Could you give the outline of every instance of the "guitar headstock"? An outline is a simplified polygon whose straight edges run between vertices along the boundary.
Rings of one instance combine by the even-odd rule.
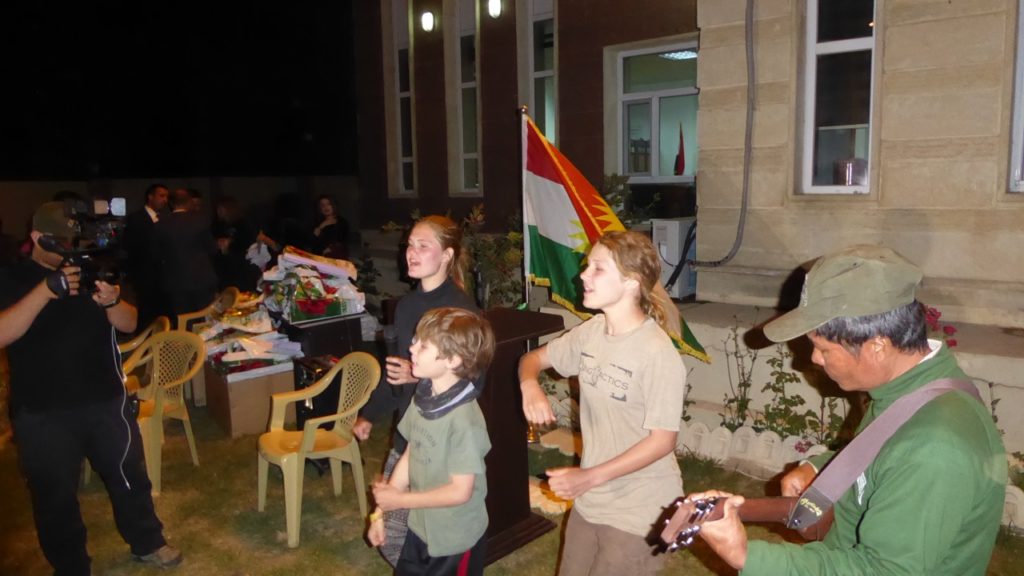
[[[719,499],[713,498],[690,501],[683,498],[677,498],[669,507],[666,514],[671,513],[669,519],[665,520],[665,526],[661,533],[661,539],[667,546],[667,551],[672,552],[681,547],[688,547],[700,531],[702,524],[715,512]],[[721,511],[717,516],[721,517]]]

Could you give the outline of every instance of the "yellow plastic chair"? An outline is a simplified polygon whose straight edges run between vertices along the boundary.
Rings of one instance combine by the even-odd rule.
[[[119,351],[123,355],[131,353],[137,348],[151,335],[155,333],[165,332],[170,330],[170,320],[165,316],[157,316],[149,325],[130,340],[118,344]]]
[[[192,312],[177,315],[177,321],[176,328],[180,330],[189,330],[190,323],[197,322],[204,322],[209,320],[216,314],[221,313],[233,307],[238,299],[239,291],[237,287],[230,286],[224,289],[209,305],[202,309]]]
[[[170,320],[165,316],[158,316],[143,330],[139,334],[127,341],[118,344],[118,348],[123,358],[136,349],[151,335],[155,333],[165,332],[170,330]],[[126,370],[125,375],[127,379],[125,386],[129,394],[137,392],[140,387],[138,376],[129,375]],[[87,460],[84,467],[83,484],[89,484],[91,480],[91,475],[92,469]],[[148,363],[148,358],[142,358],[139,362],[147,366],[146,380],[149,381],[151,364]]]
[[[217,296],[213,302],[203,309],[193,312],[177,315],[177,329],[193,332],[200,332],[203,327],[216,316],[233,307],[237,301],[240,292],[237,287],[230,286],[226,288]],[[186,390],[186,395],[197,407],[206,406],[205,374],[201,369],[190,382]]]
[[[359,507],[362,516],[367,514],[366,488],[359,447],[352,434],[352,428],[358,411],[368,400],[380,377],[380,367],[375,357],[365,352],[351,352],[342,358],[315,384],[305,389],[272,395],[272,408],[269,431],[260,436],[258,444],[258,511],[265,509],[269,463],[279,466],[283,474],[288,547],[295,548],[299,543],[304,469],[306,458],[329,458],[335,497],[342,493],[341,461],[351,464]],[[342,374],[337,413],[307,420],[302,430],[292,432],[283,428],[288,404],[312,398],[324,391],[340,370]],[[319,426],[333,422],[333,428],[324,429]]]
[[[148,398],[141,399],[138,420],[143,443],[148,474],[153,485],[153,494],[159,494],[161,490],[163,420],[167,418],[180,419],[183,423],[194,466],[200,466],[189,416],[182,392],[183,385],[193,377],[202,366],[205,359],[205,344],[198,335],[178,330],[153,334],[136,349],[124,364],[125,373],[129,373],[144,363],[151,363],[152,374],[149,384],[144,390],[149,391]]]

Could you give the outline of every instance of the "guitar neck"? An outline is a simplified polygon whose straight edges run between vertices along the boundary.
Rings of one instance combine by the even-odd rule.
[[[769,497],[767,498],[747,498],[739,510],[740,519],[745,523],[751,522],[760,523],[786,523],[791,512],[797,501],[797,497]]]
[[[795,497],[766,497],[762,498],[746,498],[744,503],[738,510],[740,520],[745,523],[786,523],[790,513],[797,500]],[[721,519],[724,513],[724,507],[720,503],[701,521],[709,522]]]
[[[724,515],[724,501],[713,498],[708,500],[688,501],[679,498],[666,511],[668,518],[663,521],[664,528],[661,534],[662,540],[673,550],[681,546],[688,546],[699,531],[701,523],[719,520]],[[772,498],[748,498],[737,511],[742,522],[765,522],[786,524],[790,514],[797,501],[796,497],[776,497]]]

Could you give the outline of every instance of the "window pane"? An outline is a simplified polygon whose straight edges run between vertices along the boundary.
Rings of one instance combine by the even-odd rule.
[[[414,190],[413,162],[409,161],[402,162],[402,177],[403,189],[409,191]]]
[[[479,187],[478,162],[476,158],[464,159],[463,181],[465,189],[475,189]]]
[[[534,72],[553,70],[554,66],[553,62],[554,56],[554,34],[553,19],[549,19],[534,22],[533,29],[533,44]]]
[[[534,86],[535,108],[532,110],[534,122],[549,141],[555,142],[555,110],[554,87],[554,76],[541,77],[534,80]]]
[[[870,50],[821,56],[817,60],[817,81],[815,101],[815,145],[814,170],[812,181],[813,185],[863,185],[867,183],[867,152],[869,136],[872,51]]]
[[[410,92],[409,79],[409,53],[408,49],[400,49],[398,53],[399,92]]]
[[[626,172],[632,174],[644,174],[650,172],[651,119],[651,104],[647,102],[626,104],[626,132],[627,136],[626,147]]]
[[[476,65],[474,35],[461,36],[460,43],[461,81],[463,83],[474,82]]]
[[[697,70],[697,53],[694,49],[668,51],[656,54],[650,54],[628,57],[623,60],[624,94],[691,87],[696,86]]]
[[[823,42],[871,36],[873,29],[870,25],[874,19],[874,2],[870,0],[818,0],[818,42]]]
[[[477,139],[476,88],[463,88],[462,93],[462,154],[469,154],[477,152]]]
[[[696,125],[698,99],[696,95],[660,98],[659,103],[659,176],[695,175],[697,166]]]
[[[402,157],[411,157],[413,153],[412,148],[411,104],[411,97],[400,97],[401,148],[401,153]]]

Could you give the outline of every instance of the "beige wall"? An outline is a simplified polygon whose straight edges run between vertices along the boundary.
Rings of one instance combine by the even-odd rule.
[[[1016,0],[963,0],[956,2],[925,2],[918,0],[878,0],[870,194],[863,196],[804,196],[799,193],[802,107],[803,0],[758,0],[755,11],[756,97],[749,210],[743,244],[736,258],[726,266],[698,271],[698,297],[705,300],[774,306],[782,284],[797,266],[823,253],[853,243],[884,243],[921,265],[927,277],[922,298],[953,320],[1024,328],[1024,194],[1007,193],[1016,27]],[[698,24],[701,29],[698,198],[698,258],[716,260],[727,254],[735,238],[741,195],[746,82],[743,21],[745,0],[699,0]]]

